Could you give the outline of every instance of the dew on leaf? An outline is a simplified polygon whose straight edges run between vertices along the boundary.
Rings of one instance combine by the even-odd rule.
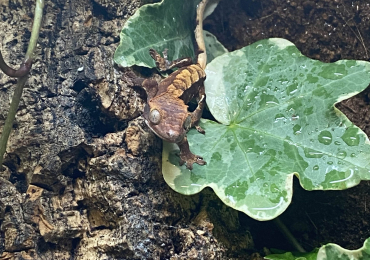
[[[304,152],[306,157],[309,158],[321,158],[324,154],[322,152],[318,151],[308,148],[304,148]]]
[[[354,157],[357,155],[355,153],[350,153],[352,154],[349,156]]]
[[[345,178],[332,181],[329,183],[337,183],[346,181],[350,179],[354,176],[355,170],[353,169],[349,169],[349,172],[350,170],[349,176],[345,177]]]
[[[319,166],[317,165],[316,164],[313,168],[313,170],[319,170]]]
[[[347,155],[348,154],[344,151],[340,151],[337,153],[337,157],[340,159],[344,159]]]
[[[335,141],[334,144],[336,145],[340,145],[342,143],[339,141]]]
[[[262,107],[264,107],[268,105],[278,105],[279,103],[278,99],[274,96],[273,95],[261,94],[261,100],[259,104]]]
[[[273,183],[270,187],[270,191],[273,193],[277,193],[281,191],[280,190],[277,186],[277,185]]]
[[[298,91],[298,83],[294,83],[294,84],[289,85],[286,90],[286,94],[289,95],[291,95]]]
[[[360,141],[360,138],[358,134],[358,129],[354,127],[351,127],[346,130],[346,131],[341,137],[342,139],[347,145],[352,146],[358,146]]]
[[[327,164],[329,165],[333,165],[333,161],[328,161]]]
[[[296,124],[297,125],[294,125],[293,129],[293,133],[296,135],[301,134],[302,127],[300,125]]]
[[[327,145],[331,144],[332,140],[332,134],[328,131],[325,130],[321,132],[320,133],[318,137],[319,142],[325,145]]]

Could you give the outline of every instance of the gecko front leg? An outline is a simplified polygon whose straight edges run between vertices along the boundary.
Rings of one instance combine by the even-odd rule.
[[[203,157],[196,155],[191,152],[189,148],[189,144],[186,135],[181,142],[177,143],[180,149],[180,163],[179,161],[180,166],[186,163],[186,167],[191,170],[193,169],[193,164],[196,163],[200,165],[205,165],[206,163],[207,162],[203,160]]]
[[[198,132],[204,134],[205,134],[205,132],[198,124],[203,112],[203,110],[205,106],[205,95],[204,86],[202,86],[199,91],[199,99],[197,108],[192,112],[191,117],[191,123],[190,128],[195,127]]]

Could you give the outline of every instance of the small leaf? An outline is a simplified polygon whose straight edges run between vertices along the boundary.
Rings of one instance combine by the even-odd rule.
[[[206,48],[207,58],[207,63],[209,63],[215,58],[223,54],[228,52],[226,48],[220,43],[214,35],[207,31],[203,31],[204,39]]]
[[[264,257],[264,259],[275,260],[317,260],[317,257],[318,249],[314,249],[313,251],[308,253],[304,253],[288,252],[280,254],[272,254]]]
[[[206,166],[195,165],[192,171],[178,165],[178,157],[173,155],[177,148],[169,147],[166,143],[163,155],[163,172],[166,182],[175,190],[184,194],[194,194],[206,187],[211,187],[224,203],[259,220],[273,219],[284,211],[291,202],[293,175],[298,176],[302,187],[308,190],[348,189],[363,180],[370,180],[370,143],[368,137],[357,127],[350,122],[333,104],[358,93],[367,87],[370,81],[370,63],[361,61],[340,61],[330,64],[310,59],[302,55],[292,43],[283,39],[263,40],[239,50],[217,57],[206,68],[207,78],[205,82],[208,108],[219,123],[201,119],[200,126],[207,132],[204,136],[192,129],[187,135],[192,152],[203,157],[208,162]]]
[[[323,260],[366,260],[370,259],[370,237],[364,243],[364,244],[360,249],[354,250],[348,250],[341,247],[335,244],[330,243],[321,247],[320,249],[315,249],[309,253],[298,253],[288,252],[281,254],[272,254],[265,257],[265,259],[274,260],[314,260],[318,259]]]
[[[147,67],[151,68],[155,67],[155,63],[149,54],[149,49],[152,48],[160,52],[168,48],[168,55],[169,61],[183,57],[194,57],[194,36],[196,9],[199,0],[165,0],[160,3],[150,4],[142,6],[125,24],[120,34],[120,44],[117,49],[114,56],[114,61],[122,67],[129,67],[135,65]],[[213,35],[207,32],[205,40],[207,48],[211,45],[211,51],[215,50],[215,54],[208,56],[210,60],[227,50],[215,39]],[[211,7],[215,7],[216,3],[212,3]]]

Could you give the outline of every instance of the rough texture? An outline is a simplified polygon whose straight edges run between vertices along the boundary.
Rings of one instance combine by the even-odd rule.
[[[3,168],[0,174],[0,259],[227,259],[229,237],[243,239],[242,249],[253,248],[253,242],[247,230],[240,231],[236,212],[230,209],[219,210],[210,203],[217,201],[217,206],[222,205],[212,193],[188,197],[175,193],[164,182],[160,172],[161,141],[147,127],[141,117],[144,101],[139,90],[130,88],[121,80],[122,72],[114,67],[112,58],[119,41],[119,33],[126,19],[131,16],[140,5],[140,1],[119,0],[101,1],[56,1],[46,1],[43,23],[38,44],[37,60],[33,66],[31,76],[25,89],[8,146]],[[29,39],[35,1],[20,1],[0,1],[0,26],[5,34],[1,43],[4,57],[14,68],[21,62]],[[5,119],[16,80],[7,77],[0,73],[0,128]],[[233,216],[233,229],[228,230],[223,223],[231,211]],[[220,233],[219,237],[226,243],[219,242],[216,233]]]
[[[81,1],[46,1],[45,16],[40,36],[37,59],[23,96],[9,143],[3,169],[0,173],[0,259],[260,259],[258,254],[248,255],[254,247],[249,228],[259,251],[265,246],[290,249],[286,241],[271,222],[257,222],[223,205],[209,189],[190,197],[177,194],[167,187],[160,173],[161,142],[145,125],[141,117],[144,102],[141,91],[127,87],[121,79],[122,72],[114,68],[112,58],[119,41],[119,32],[125,21],[141,4],[139,0]],[[366,1],[314,0],[233,0],[231,4],[224,0],[205,24],[231,51],[260,39],[270,37],[283,37],[295,42],[304,54],[327,61],[333,61],[341,58],[368,59],[368,24],[370,11]],[[296,184],[292,205],[281,218],[307,250],[330,241],[352,248],[358,248],[370,233],[367,218],[368,185],[364,184],[344,192],[303,192]],[[29,39],[35,1],[0,1],[0,26],[4,35],[0,42],[4,57],[14,68],[21,62]],[[366,91],[340,105],[350,118],[369,134],[369,99]],[[16,80],[7,77],[0,73],[0,130],[5,119]],[[319,197],[323,201],[321,209],[316,202]]]

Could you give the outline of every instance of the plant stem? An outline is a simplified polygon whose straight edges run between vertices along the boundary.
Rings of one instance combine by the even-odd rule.
[[[304,249],[298,242],[289,230],[285,225],[279,218],[275,218],[274,221],[274,222],[282,233],[283,233],[289,242],[294,246],[296,250],[302,253],[306,252]]]
[[[18,107],[23,90],[24,85],[28,78],[28,74],[26,74],[26,75],[18,79],[17,85],[14,92],[11,104],[9,110],[7,118],[6,118],[4,126],[0,140],[0,168],[3,160],[3,156],[6,150],[7,141],[9,137]]]
[[[28,78],[28,72],[27,74],[19,78],[13,96],[10,106],[7,118],[6,118],[4,126],[0,140],[0,170],[3,161],[3,157],[6,150],[7,143],[13,124],[20,100],[25,84]],[[32,64],[34,59],[34,51],[36,47],[37,41],[39,37],[39,33],[43,14],[44,0],[36,0],[35,14],[33,26],[30,40],[27,51],[25,57],[25,64],[29,63]]]

